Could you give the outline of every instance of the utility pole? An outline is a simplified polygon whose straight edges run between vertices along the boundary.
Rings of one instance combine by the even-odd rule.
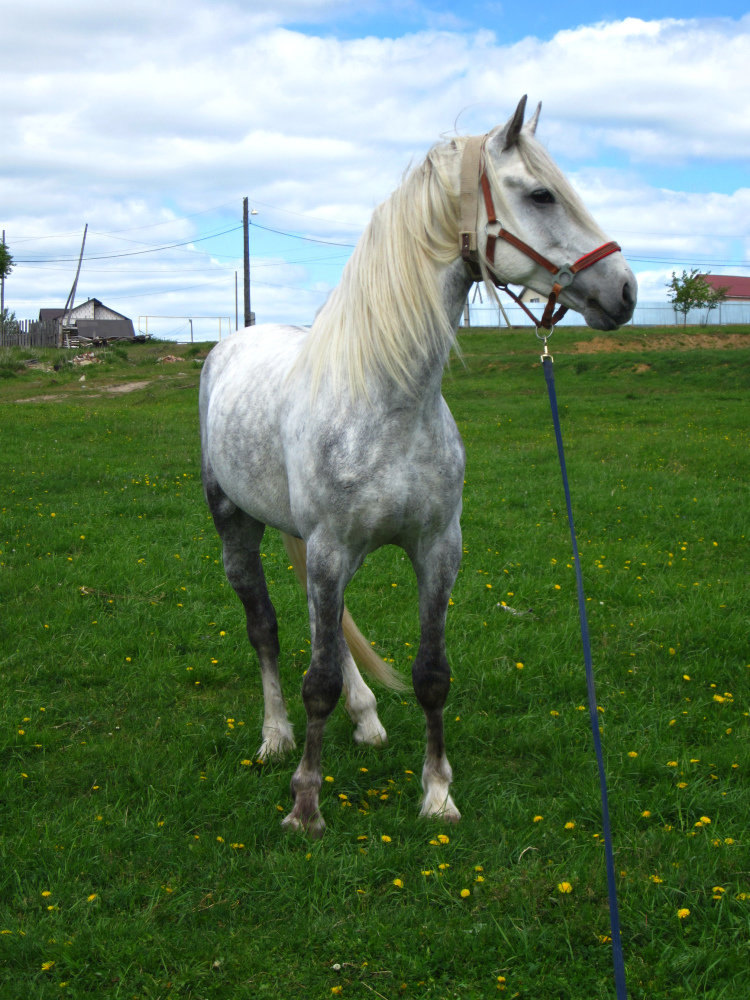
[[[255,320],[254,315],[251,310],[250,283],[249,233],[249,227],[250,223],[249,216],[258,214],[256,210],[248,211],[248,197],[243,198],[243,223],[244,251],[243,255],[244,261],[244,325],[247,327],[254,324]]]
[[[66,320],[74,305],[76,290],[81,268],[87,234],[88,224],[85,226],[78,264],[74,281],[72,288],[65,306],[61,322],[58,347],[63,347],[63,330]]]
[[[244,269],[244,326],[247,327],[251,325],[250,293],[249,248],[249,220],[248,199],[246,196],[243,200],[243,241],[244,251],[243,257]]]

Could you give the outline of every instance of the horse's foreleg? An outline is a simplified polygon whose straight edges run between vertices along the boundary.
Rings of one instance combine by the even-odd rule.
[[[450,670],[445,651],[445,620],[449,597],[461,560],[461,535],[457,519],[451,530],[428,551],[414,559],[420,589],[420,618],[421,634],[419,651],[412,668],[412,677],[416,696],[425,713],[427,733],[425,761],[422,774],[423,798],[420,815],[440,817],[450,822],[458,822],[460,814],[450,794],[452,771],[445,752],[443,712],[450,684]]]
[[[303,682],[302,695],[307,717],[307,727],[303,755],[290,783],[294,806],[283,822],[284,827],[303,831],[314,837],[321,837],[326,826],[319,808],[319,794],[322,781],[321,764],[322,742],[326,722],[342,693],[345,650],[341,630],[344,588],[351,575],[347,562],[331,545],[309,541],[308,546],[308,597],[312,641],[311,662]]]

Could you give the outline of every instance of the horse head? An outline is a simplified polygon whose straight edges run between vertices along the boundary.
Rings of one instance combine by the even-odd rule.
[[[483,273],[497,285],[520,284],[546,296],[553,294],[560,305],[579,311],[589,326],[602,330],[614,329],[631,319],[636,301],[637,283],[617,244],[606,242],[607,238],[535,135],[541,104],[525,124],[525,96],[507,123],[492,130],[483,140],[480,165],[484,198],[478,198],[477,230]]]

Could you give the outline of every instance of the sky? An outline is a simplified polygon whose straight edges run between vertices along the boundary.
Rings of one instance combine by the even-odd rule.
[[[128,4],[103,0],[27,0],[3,6],[0,69],[0,227],[16,265],[5,283],[5,304],[19,319],[36,318],[41,307],[63,307],[73,284],[84,228],[89,226],[75,303],[94,297],[134,320],[138,330],[174,339],[189,339],[191,318],[196,339],[214,339],[234,328],[236,275],[242,326],[242,200],[250,205],[251,304],[259,322],[309,323],[334,286],[373,210],[438,140],[452,134],[482,134],[509,118],[522,94],[544,105],[537,133],[608,235],[620,243],[638,278],[640,302],[665,302],[670,274],[694,267],[716,274],[750,274],[750,10],[739,3],[717,0],[710,7],[695,0],[512,3],[465,0],[223,0],[129,0]]]

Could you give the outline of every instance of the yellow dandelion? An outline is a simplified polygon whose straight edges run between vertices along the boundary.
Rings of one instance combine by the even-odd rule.
[[[573,888],[571,883],[564,881],[559,883],[557,887],[559,892],[563,894],[567,894],[572,893]]]
[[[389,835],[381,835],[381,841],[384,843],[391,843],[392,839]]]
[[[448,836],[444,834],[438,834],[437,839],[440,844],[448,844],[450,841]]]
[[[564,828],[567,830],[571,830],[575,828],[576,825],[574,821],[569,821],[564,824]]]
[[[55,966],[56,962],[54,961],[44,961],[41,966],[41,971],[49,971]]]
[[[402,879],[398,878],[395,878],[392,883],[395,887],[399,888],[403,888],[403,883]]]
[[[463,888],[460,892],[461,899],[462,898],[466,898],[470,896],[471,895],[471,891],[467,888]]]
[[[681,908],[677,910],[677,916],[681,921],[689,917],[691,911],[687,908]]]
[[[544,817],[541,815],[535,815],[533,818],[533,823],[537,823],[542,821]]]

